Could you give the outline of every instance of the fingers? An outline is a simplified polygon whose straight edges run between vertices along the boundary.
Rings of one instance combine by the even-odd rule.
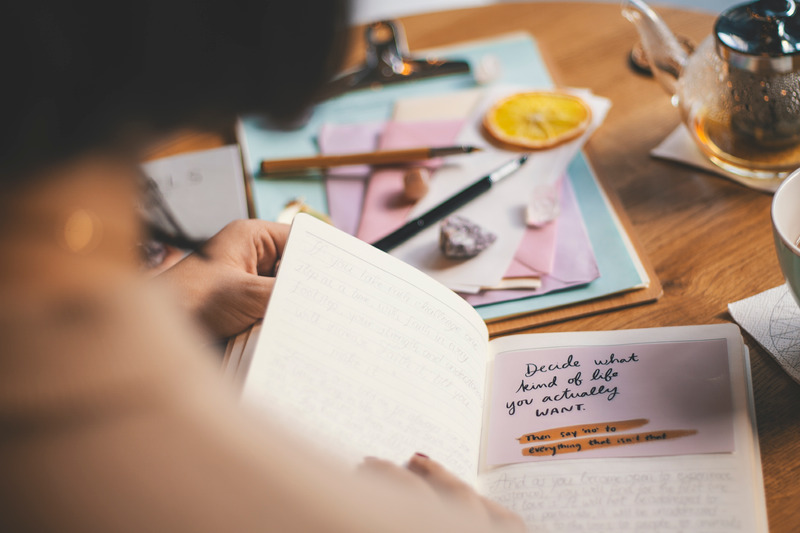
[[[389,461],[369,457],[357,468],[360,474],[376,476],[395,485],[413,491],[422,497],[422,501],[432,504],[441,512],[454,514],[451,518],[456,517],[460,520],[466,520],[470,531],[504,531],[514,533],[522,533],[526,531],[525,525],[520,517],[496,503],[481,496],[468,485],[449,472],[438,463],[421,454],[415,454],[408,462],[405,469]],[[437,507],[434,496],[442,497],[441,507]]]
[[[237,220],[230,223],[208,241],[204,247],[205,254],[214,260],[222,260],[251,274],[274,275],[275,265],[283,253],[289,233],[290,226],[282,224],[255,219]]]
[[[247,327],[257,320],[263,318],[267,305],[275,283],[275,278],[256,276],[234,272],[230,277],[230,281],[219,286],[215,291],[216,296],[218,300],[217,305],[228,308],[244,322],[241,327]]]
[[[257,251],[257,270],[260,275],[274,275],[276,263],[283,254],[291,225],[275,223],[258,220],[249,220],[255,232],[255,239],[254,243]]]
[[[389,461],[368,457],[359,467],[359,472],[382,477],[412,490],[429,492],[473,511],[476,520],[494,527],[501,527],[508,531],[521,533],[526,530],[524,522],[519,516],[499,504],[480,495],[472,488],[435,461],[422,454],[415,454],[408,462],[406,468],[402,468]]]
[[[399,466],[389,461],[372,457],[366,457],[358,468],[359,473],[367,475],[379,476],[398,484],[404,485],[411,489],[420,490],[432,493],[434,492],[428,483],[407,469]]]
[[[242,220],[230,223],[207,242],[204,248],[204,255],[191,254],[161,274],[161,278],[177,289],[182,304],[190,314],[198,318],[206,328],[217,336],[224,337],[240,332],[263,316],[275,282],[273,277],[275,264],[284,250],[290,226],[258,220]]]
[[[422,454],[415,454],[408,462],[407,466],[408,470],[416,474],[432,486],[436,491],[440,493],[458,497],[469,497],[474,492],[472,488],[452,474],[437,462],[430,459],[426,456]]]
[[[274,278],[253,275],[231,270],[224,279],[218,278],[200,315],[202,320],[219,336],[224,338],[242,331],[264,316],[268,300],[274,286]]]
[[[415,454],[409,461],[407,467],[409,471],[414,473],[425,481],[440,495],[454,499],[472,507],[476,507],[480,513],[484,513],[492,523],[506,527],[511,531],[525,532],[525,524],[519,516],[496,502],[482,496],[472,488],[435,461],[422,454]]]

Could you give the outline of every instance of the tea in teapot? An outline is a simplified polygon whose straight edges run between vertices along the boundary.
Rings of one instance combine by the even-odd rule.
[[[691,53],[687,52],[658,15],[641,0],[624,0],[623,15],[635,24],[655,77],[672,97],[695,141],[708,158],[723,169],[751,178],[782,178],[800,166],[800,15],[793,0],[762,0],[733,7],[722,13],[715,23],[714,32]]]

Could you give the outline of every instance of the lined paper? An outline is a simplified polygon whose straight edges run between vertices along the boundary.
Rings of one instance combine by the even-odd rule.
[[[300,215],[295,220],[244,389],[245,400],[270,408],[299,429],[307,438],[324,446],[327,451],[353,462],[367,454],[402,462],[417,451],[435,457],[464,480],[476,479],[488,346],[487,328],[472,308],[454,293],[392,257],[309,216]]]

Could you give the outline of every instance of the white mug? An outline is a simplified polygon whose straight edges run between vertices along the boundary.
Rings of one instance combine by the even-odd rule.
[[[773,197],[771,213],[774,241],[781,269],[794,297],[796,302],[800,305],[800,247],[797,243],[800,239],[800,168],[784,179]]]

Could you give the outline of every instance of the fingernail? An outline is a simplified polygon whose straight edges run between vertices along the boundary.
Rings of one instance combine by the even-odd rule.
[[[415,456],[426,459],[430,459],[429,458],[428,456],[424,454],[419,452],[415,452]]]

